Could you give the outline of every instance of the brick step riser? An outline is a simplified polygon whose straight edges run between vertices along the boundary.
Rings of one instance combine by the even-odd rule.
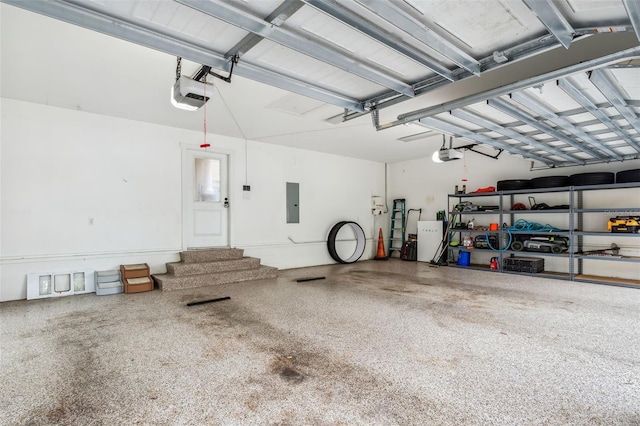
[[[183,263],[195,263],[212,262],[222,260],[241,259],[243,256],[244,250],[240,249],[213,249],[211,250],[197,250],[181,252],[180,254],[180,258]]]
[[[278,270],[275,268],[262,266],[258,269],[237,271],[224,272],[215,274],[209,274],[195,275],[180,277],[172,277],[167,274],[161,275],[153,275],[154,279],[162,291],[167,291],[178,290],[224,284],[253,280],[260,279],[276,278]]]
[[[248,258],[223,260],[213,262],[199,263],[167,263],[167,273],[176,277],[192,275],[207,274],[249,269],[258,269],[260,266],[260,259],[246,257]]]

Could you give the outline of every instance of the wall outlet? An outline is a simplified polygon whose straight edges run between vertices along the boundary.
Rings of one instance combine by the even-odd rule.
[[[88,220],[88,224],[90,225],[94,225],[94,219],[93,217],[89,217]]]

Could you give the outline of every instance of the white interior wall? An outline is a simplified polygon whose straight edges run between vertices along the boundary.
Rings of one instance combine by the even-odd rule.
[[[499,180],[514,179],[530,179],[542,176],[569,176],[573,174],[592,172],[612,172],[640,168],[640,160],[586,166],[530,171],[531,161],[504,153],[494,160],[466,150],[464,160],[457,160],[444,163],[435,163],[429,158],[423,158],[391,164],[389,168],[389,188],[393,198],[406,198],[407,208],[422,209],[422,220],[435,220],[437,210],[447,210],[447,195],[453,193],[455,185],[467,185],[467,193],[490,186],[496,186]],[[584,192],[584,208],[633,208],[636,213],[640,205],[640,189],[626,189],[588,192]],[[640,264],[632,263],[586,260],[584,264],[586,273],[598,275],[638,279],[640,275]],[[607,248],[612,241],[624,248],[626,256],[640,256],[640,246],[636,239],[615,236],[607,237],[585,237],[584,249]],[[568,214],[546,214],[531,216],[518,216],[529,221],[548,223],[556,227],[569,229]],[[608,219],[620,213],[585,214],[585,231],[605,231]],[[545,202],[550,205],[569,204],[568,193],[531,194],[538,203]],[[559,258],[545,257],[545,270],[563,272],[568,271],[568,261]],[[496,254],[489,251],[477,251],[472,254],[472,262],[488,264],[489,259]],[[474,224],[487,226],[498,219],[492,216],[478,215]],[[482,197],[471,201],[477,204],[498,205],[497,197]],[[415,233],[417,216],[412,212],[407,228],[407,233]],[[528,195],[521,195],[515,201],[529,206]],[[473,218],[465,215],[465,221]],[[453,146],[465,144],[461,141]],[[527,254],[535,257],[535,252]]]
[[[197,147],[202,140],[202,133],[164,126],[2,98],[0,214],[0,301],[26,298],[26,276],[28,272],[64,271],[81,268],[112,269],[123,263],[148,262],[154,274],[164,272],[166,262],[178,260],[178,252],[182,250],[181,155],[183,145]],[[332,225],[341,220],[356,220],[371,238],[375,221],[370,212],[370,197],[384,192],[384,164],[249,141],[245,167],[245,140],[209,134],[208,139],[212,146],[230,154],[230,246],[246,248],[245,255],[260,257],[264,264],[281,268],[300,267],[334,262],[327,253],[325,240]],[[286,181],[300,183],[300,224],[285,224]],[[250,199],[243,198],[242,187],[247,176],[251,186]],[[370,245],[363,258],[372,257]]]

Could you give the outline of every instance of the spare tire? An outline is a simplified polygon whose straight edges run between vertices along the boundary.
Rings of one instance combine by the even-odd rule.
[[[532,188],[548,188],[568,186],[570,185],[568,176],[546,176],[544,177],[539,177],[531,179],[530,183]]]
[[[617,183],[640,182],[640,169],[633,169],[631,170],[621,171],[616,174],[616,183]]]
[[[327,241],[328,250],[330,255],[336,262],[344,264],[356,262],[363,254],[366,246],[366,239],[364,231],[356,222],[350,221],[343,221],[336,223],[331,229]],[[356,246],[352,255],[345,259],[341,258],[336,249],[336,238],[338,233],[343,226],[351,228],[355,236],[356,242]]]
[[[523,242],[519,241],[520,240],[516,240],[512,242],[510,246],[510,250],[515,251],[520,251],[524,250],[524,246]]]
[[[497,182],[497,191],[512,190],[526,189],[530,188],[530,180],[514,179],[516,180],[502,180]]]
[[[589,173],[585,173],[575,174],[570,176],[570,184],[573,186],[598,185],[603,184],[613,184],[615,180],[615,174],[612,172],[593,172]]]

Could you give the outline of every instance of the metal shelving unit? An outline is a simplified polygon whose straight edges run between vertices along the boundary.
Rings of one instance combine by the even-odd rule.
[[[462,243],[462,233],[473,235],[495,235],[499,245],[506,246],[510,241],[509,235],[529,234],[564,237],[568,239],[568,252],[552,253],[532,251],[512,251],[509,246],[494,250],[488,249],[470,249],[461,245],[457,247],[449,247],[450,252],[449,259],[461,250],[466,250],[472,253],[493,253],[499,259],[498,269],[492,270],[486,265],[459,266],[453,261],[450,266],[463,268],[568,280],[640,288],[640,274],[634,279],[589,275],[584,273],[584,263],[594,261],[608,261],[640,264],[640,257],[595,255],[591,254],[582,254],[585,237],[593,238],[610,237],[640,240],[640,233],[618,233],[584,230],[585,217],[590,214],[607,214],[611,216],[621,213],[636,213],[640,216],[640,202],[637,207],[584,208],[585,193],[596,191],[607,191],[634,188],[640,188],[640,182],[618,184],[560,187],[464,194],[448,194],[449,214],[451,218],[457,217],[463,222],[462,217],[487,217],[492,214],[501,226],[498,231],[449,228],[446,237],[450,243],[456,234]],[[527,231],[508,231],[501,225],[508,221],[513,225],[517,216],[530,215],[550,215],[548,214],[566,215],[567,230],[545,232]],[[545,271],[537,273],[529,273],[503,270],[504,260],[508,256],[526,256],[556,259],[567,259],[567,271]],[[518,210],[504,209],[505,205],[514,206],[515,197],[530,194],[545,194],[547,193],[567,193],[569,209]],[[499,206],[499,210],[481,211],[459,211],[454,209],[465,201],[472,201],[480,198],[494,200]],[[637,201],[640,197],[633,197]]]

